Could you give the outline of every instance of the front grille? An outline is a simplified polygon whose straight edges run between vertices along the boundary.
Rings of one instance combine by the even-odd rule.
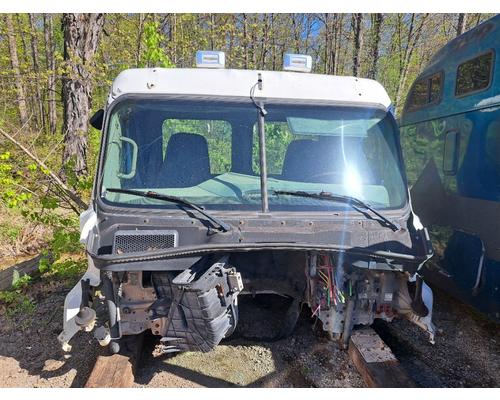
[[[113,247],[113,253],[118,254],[142,252],[145,252],[177,247],[177,241],[178,235],[177,231],[165,230],[123,230],[115,233]]]

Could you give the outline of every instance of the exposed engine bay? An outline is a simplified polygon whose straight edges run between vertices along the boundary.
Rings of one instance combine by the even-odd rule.
[[[407,318],[429,333],[430,342],[434,341],[434,327],[432,323],[432,292],[416,273],[412,280],[408,272],[360,268],[346,254],[338,252],[289,252],[267,251],[251,253],[237,253],[223,256],[212,254],[201,258],[190,267],[182,271],[151,271],[101,272],[101,284],[92,291],[86,279],[81,281],[82,305],[75,318],[77,329],[91,330],[96,326],[94,335],[101,345],[109,345],[112,351],[119,351],[119,340],[125,336],[139,334],[148,330],[160,337],[165,352],[190,351],[209,351],[233,333],[238,323],[238,295],[275,294],[289,298],[290,304],[279,337],[284,337],[292,332],[302,307],[309,307],[312,319],[317,317],[328,336],[346,346],[354,325],[370,325],[376,317],[390,322],[395,317]],[[59,339],[64,343],[64,337],[64,331]]]

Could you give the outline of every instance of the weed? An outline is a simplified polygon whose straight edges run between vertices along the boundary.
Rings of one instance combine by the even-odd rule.
[[[86,267],[86,259],[81,257],[82,246],[79,242],[79,231],[69,223],[68,226],[60,227],[54,230],[52,241],[50,243],[50,253],[47,251],[42,252],[42,257],[39,264],[39,271],[46,276],[56,277],[65,280],[74,280],[82,274]]]
[[[15,275],[13,277],[12,288],[15,290],[26,288],[32,280],[31,276],[26,274],[22,276],[20,276],[19,272],[16,270],[13,275]]]
[[[10,242],[14,242],[17,238],[18,236],[21,232],[22,228],[19,226],[2,225],[0,228],[0,238],[6,240]]]
[[[81,276],[85,270],[87,264],[85,259],[80,260],[68,259],[63,261],[59,260],[55,262],[51,265],[50,270],[51,275],[55,276],[64,280],[73,280]]]
[[[33,315],[36,309],[36,306],[33,300],[19,290],[10,290],[8,291],[0,291],[0,305],[2,302],[5,307],[6,315],[9,318],[13,318],[18,315],[22,315],[27,316]]]

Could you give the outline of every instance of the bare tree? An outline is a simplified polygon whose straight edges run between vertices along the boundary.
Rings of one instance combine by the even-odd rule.
[[[139,67],[141,62],[142,47],[142,43],[145,18],[145,14],[141,13],[139,13],[138,20],[138,31],[137,40],[136,61],[136,66]],[[172,29],[170,33],[170,38],[169,38],[172,43],[175,39],[172,34]]]
[[[395,105],[399,108],[402,102],[403,91],[406,84],[408,69],[414,51],[420,39],[425,22],[427,19],[429,14],[424,14],[418,19],[415,14],[411,14],[406,37],[406,42],[404,46],[403,55],[400,59],[400,72],[396,95],[396,100]],[[398,15],[398,30],[401,31],[401,26],[403,22],[403,18]]]
[[[353,59],[352,72],[354,76],[358,76],[359,73],[362,43],[362,27],[363,15],[360,13],[352,14],[353,45]]]
[[[11,64],[14,76],[14,83],[16,88],[17,100],[20,121],[21,125],[25,125],[28,120],[28,115],[25,94],[21,78],[18,55],[17,49],[16,36],[15,36],[12,18],[12,14],[5,14],[5,19],[8,41]]]
[[[256,68],[257,60],[257,39],[258,35],[257,31],[259,26],[258,23],[258,16],[257,14],[253,14],[251,18],[250,29],[251,33],[250,38],[251,47],[250,45],[251,51],[251,57],[252,63],[251,68]]]
[[[459,13],[458,16],[458,20],[456,34],[458,36],[462,34],[466,30],[467,18],[467,14],[463,13]]]
[[[303,16],[302,14],[295,14],[295,13],[290,15],[291,21],[291,32],[293,37],[294,47],[293,45],[294,50],[296,53],[300,53],[301,39],[301,38],[303,31],[303,26],[302,22]]]
[[[74,160],[74,171],[77,176],[83,176],[87,171],[87,149],[88,143],[87,136],[89,115],[91,107],[92,81],[92,73],[93,59],[98,47],[104,23],[104,15],[93,13],[65,13],[62,18],[62,22],[64,38],[64,59],[68,70],[63,79],[62,89],[64,110],[63,114],[64,118],[63,124],[64,140],[63,165]]]
[[[261,40],[259,69],[265,69],[267,56],[269,50],[268,47],[270,29],[270,25],[269,16],[272,20],[272,14],[268,15],[269,14],[264,14],[263,17],[264,22],[263,33]]]
[[[343,47],[345,53],[347,50],[347,46],[342,46],[343,42],[342,38],[345,33],[343,27],[344,29],[344,14],[336,14],[336,18],[334,40],[334,45],[336,57],[335,58],[333,73],[336,75],[340,73],[341,57],[341,51]],[[343,71],[343,64],[342,66],[342,73]]]
[[[248,21],[247,14],[243,13],[242,15],[243,21],[243,50],[244,64],[244,68],[247,69],[248,67]]]
[[[320,15],[319,19],[323,22],[324,26],[324,40],[323,46],[324,50],[323,59],[323,63],[324,73],[328,74],[332,74],[335,68],[334,68],[336,52],[336,48],[333,47],[332,32],[332,21],[331,14],[325,13],[324,17]]]
[[[47,94],[48,102],[48,120],[50,133],[55,134],[57,127],[56,92],[55,67],[55,46],[53,36],[53,19],[51,14],[43,14],[44,28],[45,51],[46,61],[46,67],[48,71],[48,96]]]
[[[342,34],[343,14],[330,14],[326,13],[323,15],[319,15],[318,18],[324,25],[324,34],[322,40],[323,65],[324,73],[329,74],[336,74],[338,70],[341,38]]]
[[[34,14],[30,13],[29,15],[29,19],[31,42],[31,50],[32,56],[33,70],[35,77],[35,97],[37,113],[37,125],[39,128],[45,126],[44,122],[45,114],[43,101],[41,91],[41,87],[39,79],[40,75],[39,53],[38,48],[38,44],[36,23]]]
[[[379,49],[381,30],[382,25],[383,21],[383,13],[371,14],[371,23],[370,44],[370,48],[369,53],[371,58],[367,75],[367,78],[376,79],[378,59],[379,59]]]

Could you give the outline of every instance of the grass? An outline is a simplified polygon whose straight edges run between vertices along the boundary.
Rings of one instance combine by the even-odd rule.
[[[88,263],[82,253],[75,254],[65,254],[56,261],[52,262],[49,257],[41,259],[41,263],[39,268],[41,275],[36,278],[26,275],[14,277],[14,281],[12,287],[8,290],[0,291],[0,309],[5,316],[11,320],[17,317],[21,316],[25,318],[34,315],[37,305],[30,295],[31,290],[33,283],[41,281],[52,282],[56,281],[60,282],[65,286],[72,286],[83,274]]]
[[[7,241],[13,243],[14,243],[17,238],[21,232],[22,228],[21,226],[15,226],[9,224],[9,223],[5,223],[7,224],[0,226],[0,239],[2,242]]]
[[[66,286],[71,286],[79,279],[86,269],[87,261],[83,253],[81,244],[78,241],[78,231],[70,227],[55,230],[49,245],[50,250],[46,249],[42,251],[42,256],[39,266],[39,273],[35,279],[29,275],[15,276],[11,289],[0,292],[0,308],[6,316],[11,319],[18,316],[29,317],[33,315],[36,310],[36,303],[30,296],[33,292],[31,288],[32,283],[39,281],[59,282]]]
[[[33,315],[36,309],[36,305],[34,301],[27,295],[21,291],[13,289],[8,291],[0,291],[0,303],[5,309],[5,314],[8,318],[12,319],[18,315],[29,316]]]

